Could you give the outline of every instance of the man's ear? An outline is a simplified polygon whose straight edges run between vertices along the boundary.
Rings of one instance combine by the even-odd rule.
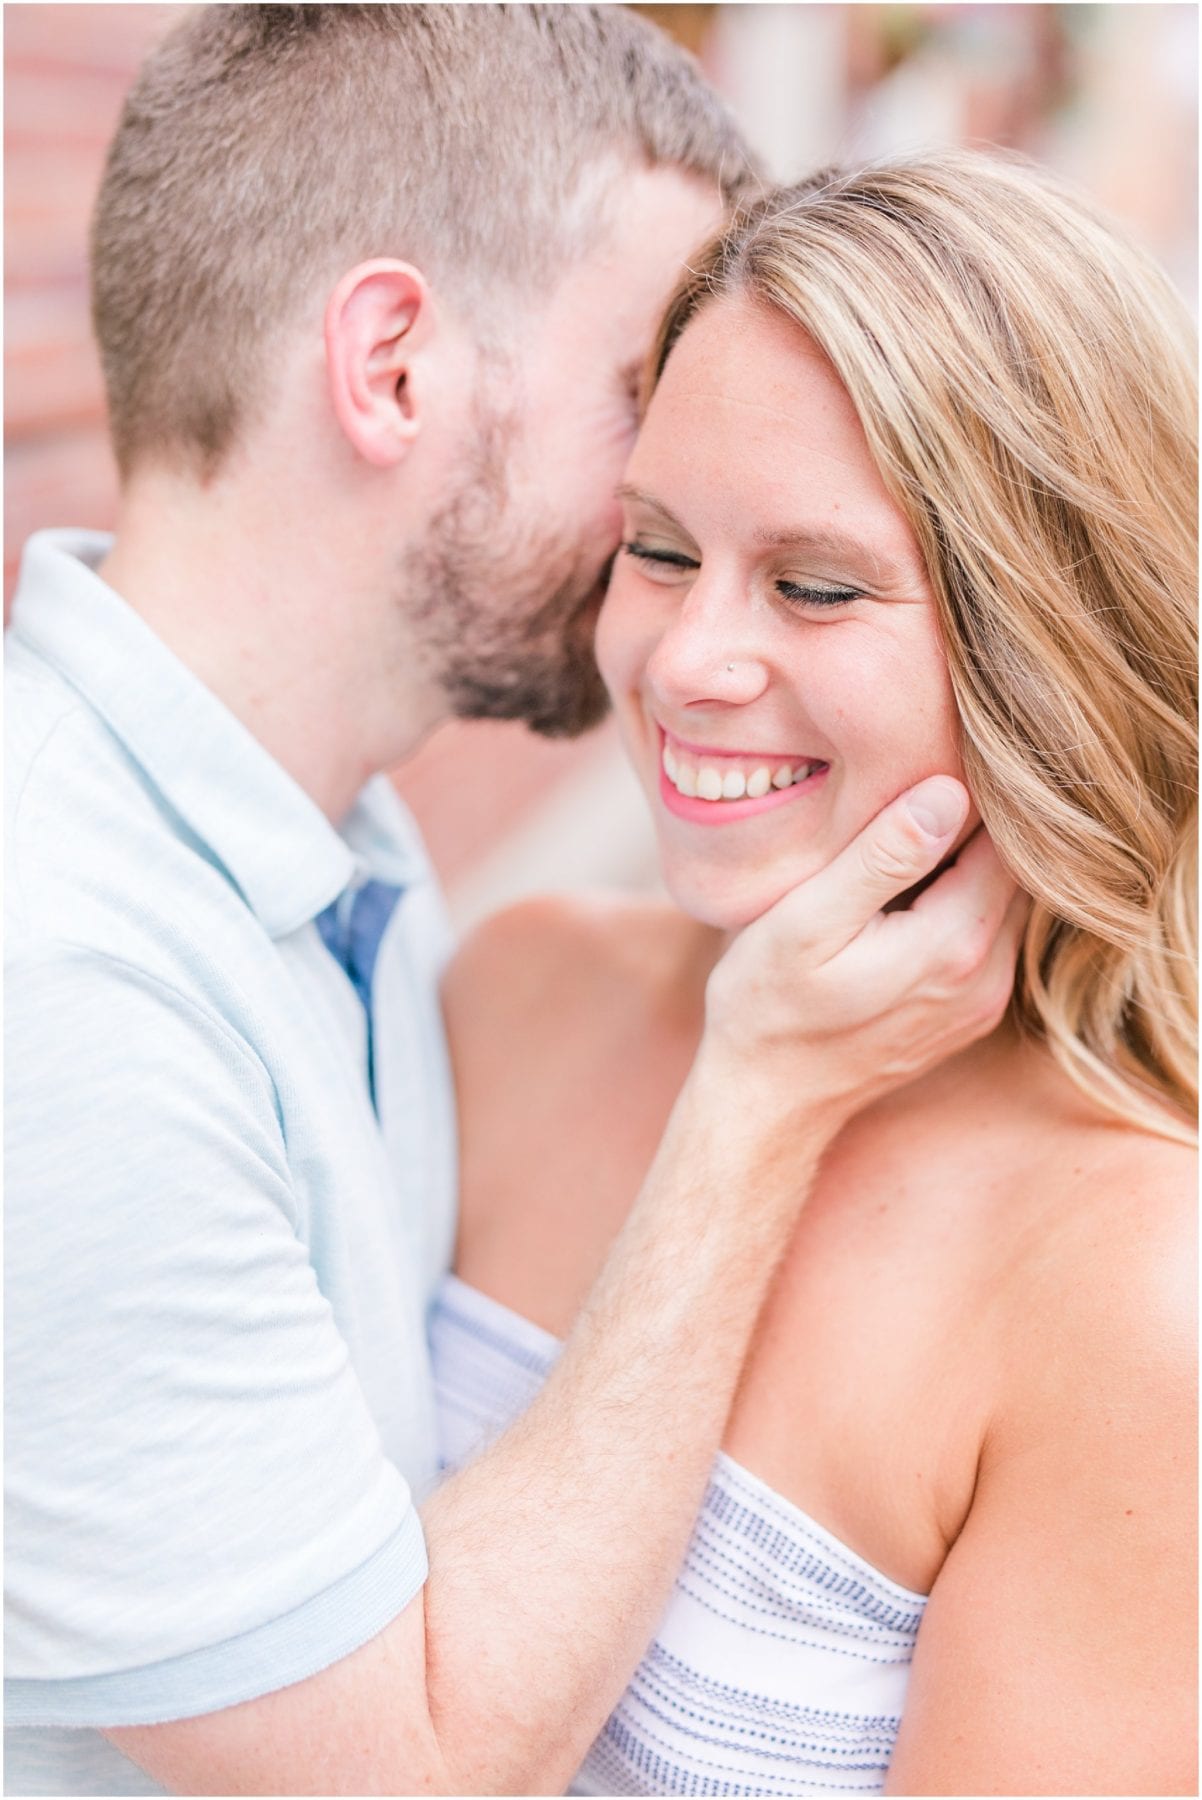
[[[382,468],[402,460],[421,427],[410,375],[413,356],[428,342],[433,330],[433,306],[429,287],[418,270],[401,261],[379,259],[356,265],[339,280],[326,306],[324,332],[331,401],[342,432],[361,457]]]

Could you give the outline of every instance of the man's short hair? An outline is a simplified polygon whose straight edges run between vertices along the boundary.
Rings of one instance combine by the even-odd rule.
[[[733,199],[751,180],[751,161],[738,129],[688,56],[625,6],[357,4],[213,5],[192,9],[146,62],[124,108],[97,202],[92,239],[93,319],[105,371],[113,442],[123,473],[148,455],[213,470],[269,388],[274,336],[357,261],[384,255],[414,261],[463,309],[496,322],[516,300],[538,293],[602,229],[606,164],[676,167],[708,179]]]

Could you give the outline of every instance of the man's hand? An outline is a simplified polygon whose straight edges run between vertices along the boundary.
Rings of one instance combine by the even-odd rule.
[[[883,910],[926,879],[946,860],[968,816],[969,796],[958,782],[943,776],[930,778],[886,807],[832,863],[788,894],[742,933],[714,970],[708,985],[706,1038],[699,1074],[711,1057],[722,1082],[746,1080],[760,1103],[795,1108],[835,1130],[874,1098],[910,1080],[997,1026],[1011,996],[1017,951],[1029,904],[1006,873],[982,827],[973,832],[950,865],[905,908]]]
[[[423,1512],[431,1571],[421,1598],[362,1650],[306,1682],[208,1717],[109,1733],[117,1745],[169,1786],[194,1793],[562,1793],[630,1677],[654,1630],[689,1538],[757,1316],[824,1149],[854,1110],[991,1028],[1006,1004],[1024,907],[981,833],[907,911],[881,912],[946,860],[968,812],[960,785],[937,777],[884,811],[840,858],[750,927],[709,978],[706,1035],[644,1186],[547,1384],[525,1415],[435,1495]],[[935,830],[924,823],[922,800],[950,802]]]

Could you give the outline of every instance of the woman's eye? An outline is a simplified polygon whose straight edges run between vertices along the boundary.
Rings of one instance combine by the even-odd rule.
[[[657,566],[666,570],[689,570],[699,568],[697,560],[676,551],[652,547],[635,541],[623,542],[622,549],[624,553],[648,565]]]
[[[800,607],[832,608],[846,605],[860,597],[859,590],[849,588],[814,586],[781,579],[775,583],[777,590],[790,604]]]
[[[861,597],[859,589],[807,584],[779,578],[774,585],[780,596],[796,609],[832,609],[844,606]],[[641,563],[651,579],[667,579],[677,572],[697,570],[701,565],[697,559],[679,551],[633,540],[622,543],[623,552]]]

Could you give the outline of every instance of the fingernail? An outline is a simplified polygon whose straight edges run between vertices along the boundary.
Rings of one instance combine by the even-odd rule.
[[[906,803],[912,815],[921,828],[932,837],[950,836],[957,830],[967,815],[968,796],[961,784],[947,777],[933,777],[918,785],[906,798]]]

